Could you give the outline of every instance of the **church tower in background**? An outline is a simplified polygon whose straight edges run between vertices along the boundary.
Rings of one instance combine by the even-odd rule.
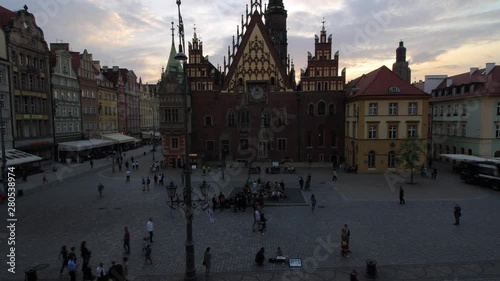
[[[411,83],[411,71],[409,67],[409,63],[406,60],[406,49],[403,44],[405,42],[401,41],[400,40],[399,46],[396,50],[396,61],[393,65],[392,71],[397,74],[400,78],[409,83]]]
[[[265,24],[269,31],[274,45],[278,53],[281,63],[286,67],[288,67],[287,55],[288,57],[287,48],[287,12],[284,7],[283,0],[270,0],[265,13]]]

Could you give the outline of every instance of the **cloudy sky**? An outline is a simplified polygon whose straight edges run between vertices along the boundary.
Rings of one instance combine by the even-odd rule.
[[[295,63],[296,70],[306,67],[307,51],[314,52],[314,35],[319,33],[324,18],[327,32],[333,36],[333,52],[340,50],[340,67],[346,67],[348,81],[383,65],[391,68],[399,42],[403,38],[412,71],[412,80],[419,80],[430,74],[455,74],[469,71],[469,67],[483,67],[488,62],[500,63],[500,1],[496,0],[323,0],[283,0],[288,13],[288,50]],[[74,52],[86,49],[103,65],[116,65],[134,70],[137,75],[142,77],[143,82],[157,82],[171,47],[171,21],[178,22],[176,0],[23,0],[2,0],[2,6],[12,10],[20,10],[26,2],[30,12],[35,14],[38,25],[44,30],[46,42],[68,42]],[[181,7],[187,41],[191,41],[195,24],[204,45],[204,51],[214,65],[222,64],[232,38],[250,0],[183,0]],[[269,0],[262,0],[264,6]]]

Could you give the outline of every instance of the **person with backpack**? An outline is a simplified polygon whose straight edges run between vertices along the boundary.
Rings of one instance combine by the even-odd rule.
[[[97,281],[107,281],[107,273],[104,267],[102,261],[97,268],[96,271],[96,273]]]

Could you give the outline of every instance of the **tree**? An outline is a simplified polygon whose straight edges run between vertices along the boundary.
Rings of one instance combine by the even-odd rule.
[[[396,164],[399,166],[404,166],[405,168],[410,170],[410,183],[413,184],[414,174],[415,169],[420,160],[422,155],[425,155],[425,145],[422,140],[417,136],[415,137],[406,139],[400,143],[400,147],[396,157]]]

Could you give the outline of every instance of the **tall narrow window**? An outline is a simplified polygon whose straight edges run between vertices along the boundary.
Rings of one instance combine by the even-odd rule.
[[[368,168],[375,168],[376,164],[376,155],[374,151],[370,151],[368,154]]]
[[[314,116],[314,106],[313,104],[309,104],[308,107],[308,115],[310,116]]]
[[[388,168],[394,168],[395,166],[395,152],[391,151],[388,154]]]
[[[325,102],[322,101],[318,103],[318,115],[322,115],[321,116],[326,114],[326,106]]]

